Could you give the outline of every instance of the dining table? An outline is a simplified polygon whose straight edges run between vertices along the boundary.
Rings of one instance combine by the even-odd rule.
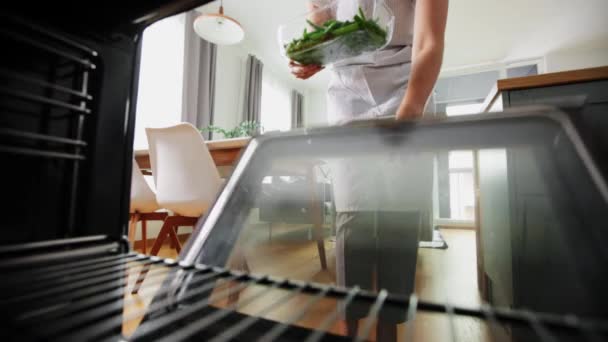
[[[211,155],[217,167],[232,167],[237,161],[241,152],[247,145],[251,139],[250,137],[242,137],[238,138],[222,139],[205,141]],[[149,153],[147,149],[134,150],[134,156],[137,163],[144,175],[152,175]]]
[[[316,160],[312,161],[288,162],[285,165],[276,165],[271,172],[274,175],[302,175],[306,177],[311,187],[310,198],[310,210],[312,227],[318,250],[322,269],[327,269],[327,265],[323,233],[323,201],[318,195],[315,190],[316,179],[315,168],[322,164],[322,161]],[[205,141],[211,155],[218,169],[225,168],[232,168],[237,163],[241,153],[251,140],[251,136],[242,138],[236,138]],[[149,153],[147,149],[134,150],[135,160],[144,175],[152,175],[151,165]]]

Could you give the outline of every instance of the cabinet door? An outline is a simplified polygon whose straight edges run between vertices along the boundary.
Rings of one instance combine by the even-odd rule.
[[[507,165],[507,149],[485,149],[478,151],[478,158],[480,227],[480,231],[483,259],[483,265],[488,291],[488,301],[494,305],[510,307],[513,303],[512,276],[511,235],[509,192],[509,181]]]
[[[585,100],[583,108],[570,113],[570,117],[581,133],[582,137],[593,153],[599,157],[597,158],[600,165],[605,171],[608,171],[608,162],[599,160],[604,158],[608,153],[608,80],[590,82],[530,89],[506,91],[503,97],[503,104],[505,108],[525,105],[540,104],[544,104],[552,100],[563,98],[570,96],[584,96]]]
[[[505,107],[512,107],[516,106],[546,103],[548,99],[562,98],[568,96],[584,95],[586,98],[586,104],[592,104],[608,102],[608,79],[601,81],[597,81],[580,83],[563,85],[527,89],[515,90],[506,91],[507,96],[503,97]]]
[[[529,308],[533,310],[566,314],[595,315],[605,311],[601,303],[605,303],[605,296],[599,284],[606,281],[598,278],[591,266],[601,265],[603,261],[598,260],[597,255],[601,255],[601,251],[591,250],[597,243],[590,243],[594,238],[593,227],[571,207],[577,204],[572,196],[565,178],[571,176],[553,168],[552,156],[531,149],[521,148],[509,149],[508,158],[510,203],[511,213],[510,222],[513,282],[513,306]]]
[[[573,120],[577,127],[580,127],[582,137],[594,153],[599,156],[608,156],[608,101],[604,102],[588,103],[579,114],[572,115]],[[599,165],[606,171],[608,171],[608,165]],[[608,89],[606,91],[608,94]]]

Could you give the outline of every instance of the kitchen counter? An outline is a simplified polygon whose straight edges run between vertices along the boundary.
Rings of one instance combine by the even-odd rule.
[[[494,107],[501,96],[507,92],[511,91],[567,85],[597,81],[608,80],[608,66],[575,70],[543,74],[531,76],[505,79],[498,80],[495,86],[486,99],[483,106],[483,112],[488,112]]]

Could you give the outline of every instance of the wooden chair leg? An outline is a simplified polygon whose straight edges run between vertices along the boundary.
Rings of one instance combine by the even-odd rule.
[[[163,243],[168,236],[170,236],[170,232],[173,231],[173,224],[171,216],[165,220],[165,221],[150,251],[150,255],[154,256],[158,255]],[[131,292],[133,294],[137,294],[149,270],[149,266],[144,266],[140,272],[137,280]]]
[[[146,254],[147,248],[147,220],[144,219],[140,222],[142,222],[142,238],[143,250],[143,254]]]
[[[327,269],[327,265],[325,249],[324,240],[321,236],[321,238],[317,240],[318,253],[319,253],[321,265],[322,269]]]
[[[134,249],[135,240],[136,230],[137,223],[139,219],[139,215],[138,213],[134,213],[130,215],[130,221],[128,229],[128,239],[130,243],[132,248]]]
[[[178,253],[181,252],[181,244],[179,241],[177,233],[178,226],[176,225],[170,231],[170,237],[172,242],[173,248],[175,248]]]
[[[169,241],[169,246],[171,249],[175,249],[176,248],[174,238],[173,240],[172,235],[170,235],[171,239]]]
[[[250,273],[250,269],[245,257],[241,252],[239,246],[236,247],[237,251],[234,257],[233,266],[235,269],[245,271],[246,273]],[[235,291],[229,294],[228,299],[228,304],[233,305],[237,303],[239,299],[241,291]],[[228,286],[232,289],[233,288],[240,286],[240,282],[230,282]]]
[[[172,235],[171,237],[170,244],[170,248],[175,249],[179,251],[181,248],[181,244],[179,244],[179,247],[175,239],[174,240]],[[174,232],[177,237],[178,231],[179,226],[174,226]],[[178,239],[177,241],[179,241]]]
[[[183,226],[194,225],[198,219],[197,217],[170,216],[165,219],[162,227],[148,255],[157,256],[163,244],[168,237],[176,243],[176,248],[179,248],[177,252],[181,251],[181,246],[177,238],[174,227],[177,226]],[[144,280],[146,275],[149,270],[150,266],[144,266],[140,272],[137,280],[131,292],[133,294],[137,294]]]
[[[313,224],[314,235],[317,242],[318,251],[320,259],[321,267],[323,270],[327,269],[327,265],[324,241],[323,230],[323,211],[322,204],[316,193],[316,182],[315,178],[314,165],[309,167],[307,174],[310,186],[311,197],[310,198],[311,216],[311,220]]]

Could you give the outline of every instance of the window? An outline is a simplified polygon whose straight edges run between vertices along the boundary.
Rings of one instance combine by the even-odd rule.
[[[474,220],[475,204],[473,170],[473,151],[450,151],[448,158],[448,169],[450,189],[450,218],[456,220],[463,220],[470,221]]]
[[[458,221],[474,221],[475,217],[475,200],[474,177],[474,164],[473,151],[469,150],[457,150],[447,152],[447,167],[443,166],[444,177],[447,177],[447,183],[437,190],[446,197],[446,203],[447,207],[440,211],[440,216],[446,219]],[[475,113],[475,109],[479,109],[482,103],[470,103],[468,104],[453,105],[446,107],[446,114],[449,116],[466,115],[471,113]],[[441,153],[445,159],[446,152]]]
[[[261,115],[261,125],[264,132],[276,131],[278,130],[283,131],[291,129],[291,109],[290,88],[280,81],[271,73],[265,70],[262,80]]]
[[[185,16],[181,14],[160,21],[152,25],[144,31],[142,46],[136,115],[136,123],[134,145],[134,149],[146,149],[148,145],[144,128],[170,126],[180,122],[182,113],[183,64],[184,56],[184,36]]]
[[[487,71],[443,78],[438,81],[434,92],[436,106],[438,112],[443,112],[449,115],[454,115],[475,114],[480,112],[482,107],[482,103],[499,77],[499,72],[496,70]]]
[[[528,76],[537,74],[542,71],[542,63],[540,59],[507,63],[503,63],[483,66],[462,70],[444,71],[442,76],[437,82],[434,92],[434,98],[437,112],[444,113],[448,116],[456,116],[483,113],[484,102],[499,79]],[[444,151],[437,154],[437,199],[438,219],[450,221],[475,221],[475,197],[473,151]],[[502,110],[502,103],[497,101],[492,110]]]
[[[477,113],[481,111],[483,103],[467,103],[469,104],[464,104],[446,105],[445,111],[447,116],[454,116],[467,115]]]
[[[538,74],[538,66],[535,64],[531,65],[516,66],[511,68],[507,68],[506,72],[507,74],[507,78],[522,77],[534,75]]]
[[[461,115],[481,113],[484,109],[482,105],[495,85],[498,79],[536,75],[542,71],[542,60],[538,59],[506,63],[502,63],[471,68],[463,70],[444,71],[437,83],[434,90],[434,98],[437,112],[445,113],[449,116],[454,115]],[[503,108],[496,108],[493,110],[499,110]]]

